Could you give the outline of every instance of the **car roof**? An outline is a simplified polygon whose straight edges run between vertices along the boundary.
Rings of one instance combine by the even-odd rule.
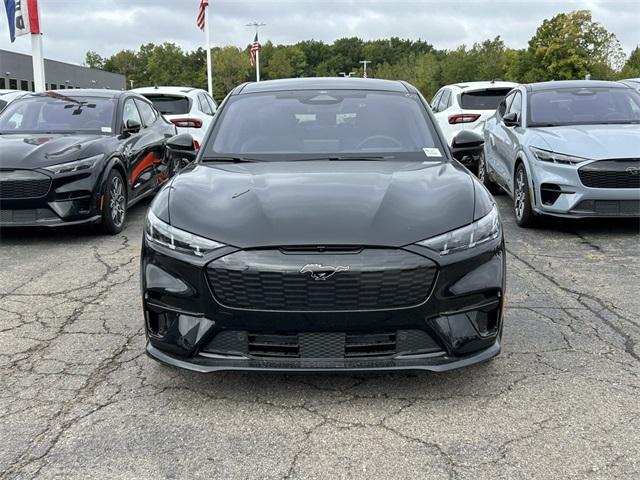
[[[525,86],[528,91],[535,91],[550,90],[566,88],[594,88],[598,87],[617,88],[629,88],[629,87],[619,82],[613,81],[589,80],[561,80],[557,81],[550,81],[526,84]]]
[[[461,91],[470,90],[490,88],[513,88],[519,84],[515,82],[496,80],[491,81],[482,81],[462,82],[444,86],[448,87],[461,90]]]
[[[103,89],[63,89],[61,90],[48,90],[44,92],[29,92],[27,96],[36,97],[52,93],[58,95],[71,97],[78,96],[108,98],[117,98],[129,92],[126,91]]]
[[[200,91],[200,89],[196,89],[191,87],[173,86],[153,86],[149,87],[142,87],[131,90],[132,91],[141,94],[162,93],[175,94],[185,95],[194,91]]]
[[[244,94],[265,92],[300,90],[368,90],[372,91],[407,92],[412,91],[405,83],[393,80],[333,77],[311,77],[307,78],[299,78],[272,80],[242,84],[234,90],[233,94]]]

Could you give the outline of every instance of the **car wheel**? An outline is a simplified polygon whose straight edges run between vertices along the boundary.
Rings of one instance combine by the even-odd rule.
[[[478,160],[477,176],[480,181],[489,191],[491,193],[495,195],[501,192],[501,187],[496,183],[491,180],[487,172],[486,166],[486,162],[485,157],[483,152],[479,157]]]
[[[529,187],[528,178],[524,164],[520,163],[516,169],[515,177],[514,200],[514,209],[517,224],[522,227],[529,227],[533,225],[535,219],[531,204],[530,190]]]
[[[109,174],[107,179],[103,202],[102,217],[102,229],[105,233],[112,234],[120,233],[123,229],[126,218],[126,208],[127,204],[126,187],[122,176],[118,171],[114,169]]]

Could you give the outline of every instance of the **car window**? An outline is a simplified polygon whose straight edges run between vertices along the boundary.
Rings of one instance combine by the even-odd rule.
[[[212,98],[208,94],[204,94],[205,99],[206,99],[210,106],[212,112],[214,115],[217,109],[217,105],[214,99]]]
[[[33,133],[54,131],[61,132],[96,131],[103,133],[111,133],[114,116],[114,110],[115,100],[110,98],[90,97],[77,97],[52,93],[18,99],[10,103],[0,114],[0,131],[23,132]]]
[[[451,104],[451,91],[447,89],[445,89],[440,100],[438,108],[438,111],[442,111],[448,108]]]
[[[521,118],[522,100],[522,96],[520,92],[516,92],[513,97],[513,99],[509,106],[508,112],[511,113],[517,113],[519,119]]]
[[[528,126],[608,124],[640,123],[640,94],[631,89],[625,88],[595,87],[576,87],[574,88],[561,88],[550,90],[535,91],[529,96],[528,115]]]
[[[337,154],[350,153],[371,155],[398,152],[415,152],[422,162],[426,159],[423,148],[440,147],[433,125],[418,95],[392,92],[335,90],[306,90],[289,92],[268,92],[230,97],[214,130],[210,135],[212,141],[206,143],[205,155],[236,154],[277,154],[280,159],[301,159],[306,154]],[[443,158],[435,154],[439,162]]]
[[[504,100],[500,102],[497,111],[498,116],[501,117],[507,112],[509,106],[513,99],[514,95],[514,93],[510,93],[512,94],[506,96]]]
[[[501,101],[510,90],[510,88],[502,89],[489,89],[467,92],[463,92],[461,96],[461,108],[469,110],[495,110]]]
[[[208,115],[213,115],[213,112],[204,94],[200,93],[197,97],[198,99],[200,110],[204,113]]]
[[[131,120],[137,122],[142,126],[142,120],[140,116],[139,112],[135,105],[135,104],[132,98],[126,100],[123,109],[123,125],[127,126],[127,122]]]
[[[436,93],[431,102],[431,107],[434,112],[437,112],[439,102],[443,92],[441,89],[440,91]]]
[[[147,99],[151,101],[155,108],[163,115],[183,115],[188,113],[191,109],[191,100],[187,97],[177,95],[155,94],[143,94]]]
[[[136,99],[136,104],[146,127],[154,123],[157,117],[155,112],[153,108],[147,103],[143,101]]]

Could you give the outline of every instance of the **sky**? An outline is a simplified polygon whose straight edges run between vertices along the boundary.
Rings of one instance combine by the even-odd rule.
[[[210,0],[210,17],[211,41],[214,46],[233,45],[244,47],[252,41],[254,33],[246,24],[253,21],[267,23],[260,31],[260,41],[286,44],[311,39],[329,42],[341,37],[356,36],[367,40],[393,36],[425,40],[439,49],[453,49],[463,44],[470,45],[499,35],[508,47],[524,48],[543,20],[558,13],[581,9],[590,9],[594,20],[602,24],[619,39],[626,55],[640,43],[640,0],[439,0]],[[39,0],[45,58],[81,64],[88,49],[107,57],[123,49],[137,50],[141,44],[173,42],[188,51],[204,45],[204,35],[195,25],[199,0]],[[10,44],[5,11],[0,11],[0,49],[30,53],[30,39],[21,36]]]

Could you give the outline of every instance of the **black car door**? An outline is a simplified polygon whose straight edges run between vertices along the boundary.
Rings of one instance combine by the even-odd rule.
[[[121,122],[122,135],[124,142],[122,149],[127,170],[127,182],[129,189],[129,202],[134,201],[155,188],[156,184],[155,164],[163,158],[157,154],[155,142],[149,128],[145,126],[135,101],[133,97],[128,97],[124,101],[121,113],[122,117]]]
[[[166,181],[172,175],[171,160],[167,155],[165,151],[166,139],[176,134],[175,126],[171,123],[164,120],[150,102],[136,97],[135,102],[141,115],[144,127],[142,131],[145,144],[148,144],[148,151],[153,155],[154,163],[155,185],[156,187]]]

